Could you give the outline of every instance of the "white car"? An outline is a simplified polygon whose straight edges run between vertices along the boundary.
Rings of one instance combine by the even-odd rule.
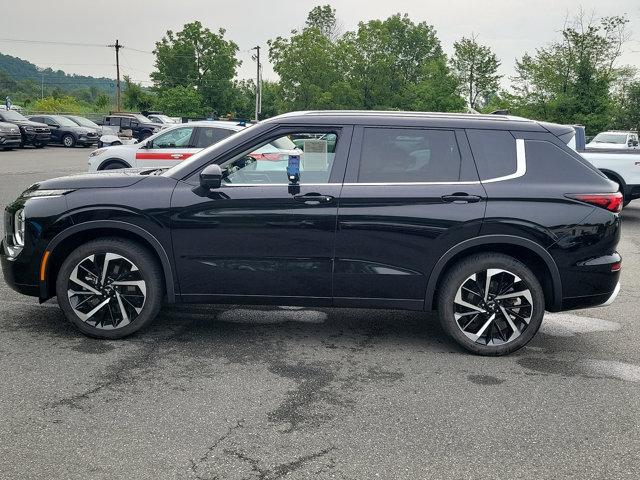
[[[151,120],[156,123],[168,125],[172,125],[178,123],[176,120],[163,114],[148,114],[147,117]]]
[[[246,127],[235,122],[219,121],[199,121],[183,124],[179,124],[169,127],[139,143],[98,148],[89,155],[89,172],[105,170],[129,168],[170,167],[186,159],[203,149],[241,130]]]
[[[626,131],[606,131],[598,134],[586,145],[587,149],[604,149],[613,150],[638,149],[639,144],[638,137],[638,133]]]

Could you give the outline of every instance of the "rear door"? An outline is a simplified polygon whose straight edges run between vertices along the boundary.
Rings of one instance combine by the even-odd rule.
[[[357,127],[354,138],[339,204],[334,273],[334,303],[338,306],[367,303],[371,305],[421,309],[424,303],[427,281],[434,264],[452,246],[479,233],[484,214],[486,196],[478,177],[464,132],[456,129],[377,127]]]
[[[187,159],[194,154],[198,152],[201,148],[196,148],[193,143],[196,128],[187,124],[183,127],[172,129],[159,135],[152,139],[147,140],[146,144],[140,147],[136,153],[136,166],[144,168],[149,167],[169,167]]]

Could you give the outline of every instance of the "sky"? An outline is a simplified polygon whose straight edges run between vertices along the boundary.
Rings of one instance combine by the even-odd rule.
[[[0,20],[0,52],[23,58],[39,66],[62,70],[69,73],[115,78],[115,61],[113,49],[105,47],[118,39],[126,47],[121,50],[121,71],[143,85],[150,86],[149,74],[153,71],[154,56],[149,53],[167,30],[180,30],[183,24],[196,20],[212,30],[225,29],[227,38],[235,41],[239,47],[242,64],[238,71],[238,78],[255,78],[255,68],[251,48],[257,45],[263,46],[263,78],[277,79],[266,57],[268,39],[289,35],[291,30],[302,26],[309,10],[316,5],[329,3],[335,8],[343,30],[354,30],[360,21],[385,18],[395,13],[408,13],[414,22],[425,21],[434,26],[446,52],[451,54],[454,42],[464,36],[476,35],[479,42],[491,47],[501,61],[500,73],[504,75],[503,83],[508,85],[508,78],[514,74],[515,60],[527,52],[534,53],[535,49],[558,38],[566,18],[572,16],[581,8],[589,15],[601,16],[627,14],[632,38],[620,62],[640,67],[640,3],[636,0],[436,0],[283,0],[234,2],[213,0],[60,0],[50,2],[26,2],[4,0]],[[92,44],[96,46],[25,43],[8,40],[22,40]]]

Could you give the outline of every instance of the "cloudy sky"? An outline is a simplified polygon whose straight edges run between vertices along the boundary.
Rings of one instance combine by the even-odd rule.
[[[454,41],[465,35],[476,34],[480,42],[490,46],[502,61],[501,73],[508,77],[514,73],[514,60],[526,52],[557,38],[566,17],[575,14],[581,7],[585,12],[599,16],[628,14],[633,38],[623,58],[624,63],[640,66],[640,3],[636,0],[437,0],[319,0],[248,0],[235,2],[211,0],[81,0],[62,0],[36,3],[4,0],[0,20],[0,52],[21,57],[43,67],[50,67],[72,73],[115,77],[114,51],[102,46],[79,46],[55,44],[22,43],[8,40],[29,40],[106,45],[118,38],[125,46],[121,54],[122,71],[147,86],[155,57],[149,53],[167,29],[178,30],[185,23],[198,20],[211,29],[226,28],[228,37],[239,45],[242,64],[238,73],[241,78],[252,77],[255,71],[250,49],[257,44],[265,47],[268,39],[287,34],[293,29],[303,25],[307,12],[315,5],[329,3],[335,8],[344,30],[354,29],[359,21],[386,17],[397,12],[407,12],[415,22],[426,21],[434,26],[446,51],[450,53]],[[267,63],[263,69],[265,78],[275,78],[273,71]]]

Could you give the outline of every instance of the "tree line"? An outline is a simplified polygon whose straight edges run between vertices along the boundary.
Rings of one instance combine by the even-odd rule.
[[[584,124],[590,134],[610,128],[637,129],[640,124],[640,82],[635,67],[618,64],[628,40],[628,18],[623,15],[596,19],[580,13],[566,22],[557,39],[517,58],[514,77],[504,78],[499,73],[501,63],[493,51],[474,35],[466,36],[454,43],[451,56],[446,54],[433,26],[424,21],[416,23],[408,15],[396,14],[385,19],[360,22],[355,30],[343,31],[334,8],[326,4],[311,9],[302,28],[268,41],[268,57],[279,80],[262,81],[262,118],[294,110],[319,109],[357,109],[435,111],[480,111],[507,110],[514,115],[567,124]],[[255,98],[255,81],[237,79],[239,47],[227,37],[224,28],[214,32],[195,20],[177,32],[169,31],[154,45],[155,68],[151,76],[153,87],[143,87],[125,76],[123,98],[125,108],[135,110],[160,110],[171,116],[252,118]],[[44,98],[42,107],[56,108],[56,98]]]

